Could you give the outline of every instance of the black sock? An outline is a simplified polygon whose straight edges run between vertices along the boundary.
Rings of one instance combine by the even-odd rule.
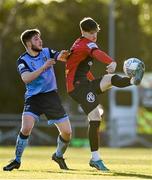
[[[90,121],[89,124],[88,133],[89,137],[89,141],[91,150],[91,153],[93,151],[97,151],[99,147],[99,131],[100,121]]]
[[[27,136],[23,135],[22,131],[21,133],[20,131],[19,135],[21,139],[26,139],[30,136],[29,135]]]
[[[118,75],[114,75],[113,77],[112,75],[111,81],[112,85],[120,88],[123,87],[121,88],[126,87],[131,85],[130,80],[130,78],[128,77],[122,77]]]

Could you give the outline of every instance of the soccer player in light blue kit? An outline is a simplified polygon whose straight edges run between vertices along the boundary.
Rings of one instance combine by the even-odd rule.
[[[28,143],[28,140],[34,126],[35,121],[39,120],[39,116],[42,114],[45,114],[48,120],[48,124],[50,125],[54,123],[58,127],[59,135],[57,141],[57,147],[56,151],[52,156],[52,160],[58,163],[61,169],[68,169],[68,168],[64,160],[63,156],[68,146],[71,136],[72,131],[68,116],[62,107],[61,102],[58,95],[55,75],[54,72],[53,65],[56,61],[60,60],[61,61],[65,61],[69,51],[63,50],[60,52],[55,51],[49,48],[43,48],[42,45],[41,32],[37,29],[30,29],[25,31],[21,35],[21,40],[26,50],[24,54],[20,56],[17,62],[17,68],[26,87],[25,99],[24,108],[22,116],[22,123],[20,132],[17,138],[16,144],[15,159],[9,164],[2,169],[5,171],[10,171],[14,169],[18,169],[21,164],[21,158],[24,150]]]

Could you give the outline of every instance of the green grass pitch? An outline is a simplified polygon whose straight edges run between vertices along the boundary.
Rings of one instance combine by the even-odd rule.
[[[90,167],[88,163],[90,159],[90,155],[89,148],[74,148],[70,147],[67,151],[65,155],[66,161],[70,169],[69,171],[64,170],[60,170],[57,164],[50,158],[52,154],[55,150],[55,147],[51,147],[28,147],[25,151],[22,160],[22,165],[19,170],[15,170],[10,172],[6,172],[2,170],[3,166],[7,164],[10,159],[14,156],[14,147],[0,147],[0,179],[6,180],[10,179],[23,180],[31,179],[29,180],[38,179],[63,180],[85,180],[108,179],[108,180],[115,179],[113,180],[122,179],[152,179],[152,149],[138,148],[101,148],[101,154],[104,161],[107,166],[111,171],[108,173],[104,173],[95,169]]]

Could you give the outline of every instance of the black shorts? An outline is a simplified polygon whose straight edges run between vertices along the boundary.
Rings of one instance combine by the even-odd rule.
[[[93,80],[94,81],[82,81],[77,84],[76,82],[75,85],[75,89],[71,92],[69,94],[74,100],[78,102],[86,114],[88,114],[99,104],[99,100],[98,100],[97,96],[102,93],[100,87],[100,82],[102,78],[101,76],[101,78]]]
[[[52,122],[58,120],[66,119],[64,118],[68,116],[67,115],[61,103],[61,101],[59,97],[57,92],[55,91],[50,91],[52,92],[42,93],[38,94],[31,97],[26,100],[24,106],[23,114],[30,114],[34,116],[35,118],[40,116],[41,114],[45,114],[48,120],[52,120]]]

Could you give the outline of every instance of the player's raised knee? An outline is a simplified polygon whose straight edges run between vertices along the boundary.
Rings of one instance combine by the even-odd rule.
[[[112,87],[111,81],[112,77],[114,74],[106,74],[108,75],[104,75],[100,82],[100,88],[102,92],[103,92]]]

